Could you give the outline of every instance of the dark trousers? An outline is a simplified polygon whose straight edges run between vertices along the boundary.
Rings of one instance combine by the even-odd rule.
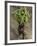
[[[23,34],[22,35],[22,39],[24,39],[24,30],[23,32],[19,31],[19,35]]]

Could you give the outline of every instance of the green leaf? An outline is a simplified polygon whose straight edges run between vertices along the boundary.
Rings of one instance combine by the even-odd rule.
[[[28,22],[28,16],[26,16],[25,19],[26,22]]]
[[[21,9],[21,8],[17,10],[16,10],[15,14],[17,22],[19,23],[19,22],[21,23],[24,22],[22,23],[26,22],[24,23],[28,22],[28,21],[30,17],[29,13],[25,7],[25,9]]]

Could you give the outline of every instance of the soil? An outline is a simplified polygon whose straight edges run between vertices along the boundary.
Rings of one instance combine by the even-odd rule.
[[[22,34],[20,36],[18,31],[18,26],[19,26],[18,22],[14,19],[14,16],[12,16],[12,12],[14,12],[17,9],[17,7],[12,7],[10,9],[11,12],[10,12],[10,40],[19,40],[20,39],[21,40],[22,39]],[[32,38],[32,18],[29,20],[29,22],[25,24],[25,27],[24,27],[24,39],[31,39]],[[31,12],[31,8],[30,7],[29,8],[27,8]],[[30,9],[29,9],[30,8]]]

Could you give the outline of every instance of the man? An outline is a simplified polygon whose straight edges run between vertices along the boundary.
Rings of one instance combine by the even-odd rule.
[[[22,39],[24,39],[24,24],[22,23],[23,24],[19,24],[19,29],[18,27],[19,35],[22,34]]]

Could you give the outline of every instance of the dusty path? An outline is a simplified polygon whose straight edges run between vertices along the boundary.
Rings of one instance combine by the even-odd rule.
[[[11,16],[12,15],[12,11],[13,13],[17,8],[18,7],[14,8],[16,7],[11,7],[11,9],[9,10],[11,10],[10,14],[10,39],[13,40],[21,39],[22,37],[22,33],[19,37],[18,28],[18,24],[16,20],[15,21],[14,16]],[[31,18],[27,24],[25,24],[24,35],[25,33],[24,38],[25,39],[31,39],[32,37],[32,21]],[[30,11],[28,7],[29,12],[31,12],[31,8],[30,7]]]
[[[18,40],[16,39],[21,39],[22,35],[22,33],[19,37],[18,28],[18,24],[11,16],[11,22],[10,33],[10,37],[11,41],[12,39],[16,40],[14,39]],[[24,39],[31,39],[32,37],[32,31],[31,26],[32,28],[31,24],[32,26],[31,22],[31,21],[25,25],[24,33],[25,33]]]

